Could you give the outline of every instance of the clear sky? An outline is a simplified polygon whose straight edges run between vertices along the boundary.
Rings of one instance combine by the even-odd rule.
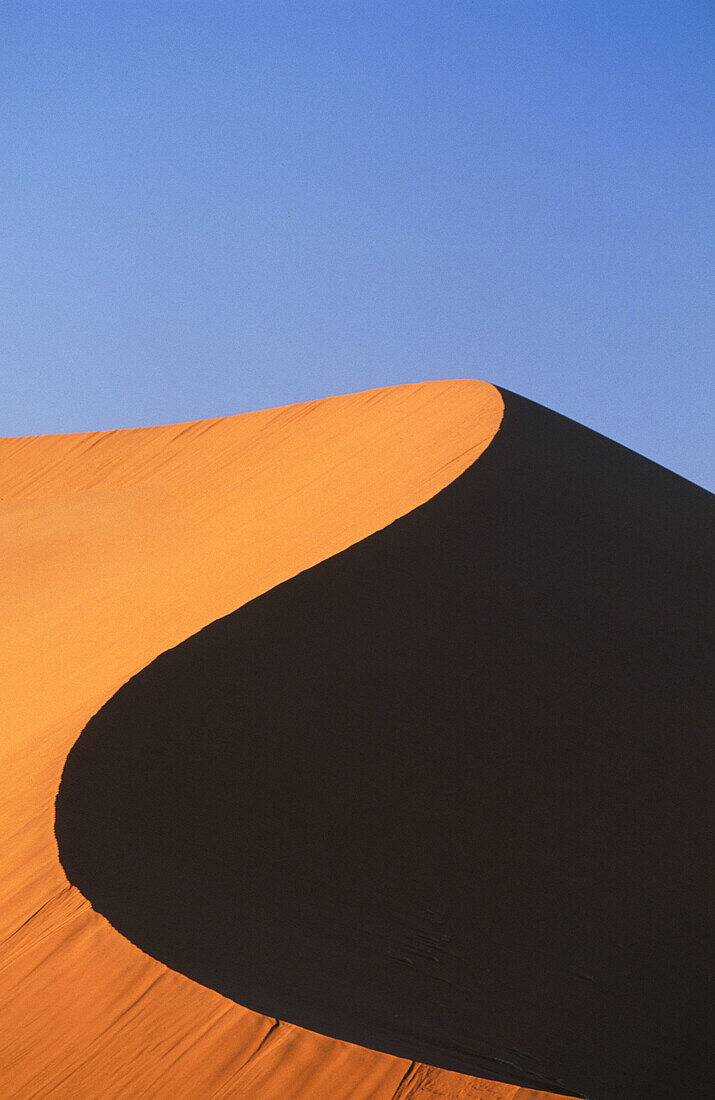
[[[413,380],[470,376],[488,379],[563,412],[702,484],[713,487],[712,379],[715,338],[712,303],[712,65],[715,11],[707,0],[457,2],[453,0],[282,0],[116,0],[5,0],[0,9],[0,434],[12,435],[154,424],[226,414]]]

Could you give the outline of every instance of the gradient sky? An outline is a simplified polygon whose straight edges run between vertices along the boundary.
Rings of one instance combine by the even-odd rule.
[[[713,222],[712,185],[713,8],[704,0],[480,2],[244,0],[240,2],[5,0],[0,10],[0,257],[0,434],[11,435],[155,424],[231,413],[413,380],[473,376],[499,383],[583,422],[701,484],[715,485],[711,423],[714,332],[711,290]]]

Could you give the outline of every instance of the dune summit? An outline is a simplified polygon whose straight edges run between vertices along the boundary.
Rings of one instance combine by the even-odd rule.
[[[161,656],[123,687],[90,722],[68,757],[56,806],[60,857],[69,879],[118,930],[151,955],[241,1004],[337,1038],[460,1072],[593,1098],[697,1095],[707,1077],[706,984],[707,905],[701,864],[708,805],[706,753],[708,677],[704,605],[712,508],[708,494],[585,428],[502,390],[506,408],[500,432],[480,458],[439,494],[389,526],[268,592]]]
[[[435,1096],[507,1100],[526,1095],[515,1087],[445,1071],[328,1038],[250,1011],[177,973],[128,943],[67,880],[59,863],[54,832],[54,803],[67,754],[92,716],[135,674],[161,653],[270,588],[378,530],[428,500],[477,458],[497,432],[504,407],[497,389],[485,383],[463,381],[404,386],[221,419],[156,428],[0,440],[0,575],[4,628],[0,636],[3,783],[0,787],[0,1095],[5,1100],[88,1100],[244,1098],[248,1100],[431,1100]]]
[[[703,1095],[704,888],[699,859],[707,833],[703,776],[710,497],[690,484],[555,414],[484,383],[464,381],[399,387],[242,416],[162,428],[0,441],[0,532],[5,626],[2,639],[3,786],[0,792],[0,1096],[11,1098],[241,1097],[252,1100],[544,1100],[547,1088],[599,1097]]]

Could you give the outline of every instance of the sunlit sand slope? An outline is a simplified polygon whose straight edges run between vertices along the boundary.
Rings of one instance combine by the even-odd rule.
[[[0,1097],[13,1098],[248,1098],[252,1100],[411,1100],[436,1096],[504,1100],[528,1095],[517,1088],[444,1072],[326,1038],[251,1012],[156,962],[117,933],[64,878],[54,838],[54,802],[66,756],[91,716],[130,678],[160,653],[281,582],[342,550],[422,504],[466,469],[490,443],[501,423],[502,397],[488,384],[466,381],[401,387],[224,419],[158,428],[0,441],[0,566],[2,579],[0,875]]]
[[[57,801],[58,853],[69,878],[110,922],[147,953],[238,1002],[328,1035],[445,1068],[605,1100],[707,1093],[708,886],[702,853],[711,819],[707,762],[712,716],[707,605],[715,528],[711,495],[605,438],[505,390],[501,429],[481,457],[440,493],[392,524],[264,594],[161,656],[123,687],[89,724],[69,754]]]

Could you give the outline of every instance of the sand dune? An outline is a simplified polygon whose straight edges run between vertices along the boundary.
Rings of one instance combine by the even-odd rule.
[[[701,848],[707,829],[708,668],[705,599],[713,505],[707,493],[567,419],[506,392],[501,428],[484,455],[441,492],[391,525],[273,589],[159,657],[105,705],[70,751],[57,802],[58,853],[69,878],[126,937],[173,968],[245,1005],[339,1038],[447,1069],[593,1098],[699,1094],[707,1081],[707,900]]]
[[[383,527],[426,501],[465,469],[489,443],[500,425],[503,401],[489,384],[460,382],[408,386],[224,419],[158,428],[0,441],[0,511],[3,626],[0,654],[3,782],[0,794],[0,1095],[4,1098],[40,1098],[231,1097],[320,1100],[449,1096],[509,1100],[522,1093],[512,1086],[479,1081],[349,1045],[250,1012],[153,960],[119,935],[66,880],[59,862],[54,834],[54,802],[67,753],[90,718],[126,681],[166,649],[274,586]]]
[[[0,1096],[5,1097],[242,1097],[260,1100],[537,1100],[546,1088],[594,1097],[699,1095],[703,1080],[701,990],[703,911],[699,860],[704,818],[703,720],[707,494],[585,429],[505,392],[482,382],[406,386],[237,417],[162,428],[0,441],[3,602],[3,787],[0,805]]]

